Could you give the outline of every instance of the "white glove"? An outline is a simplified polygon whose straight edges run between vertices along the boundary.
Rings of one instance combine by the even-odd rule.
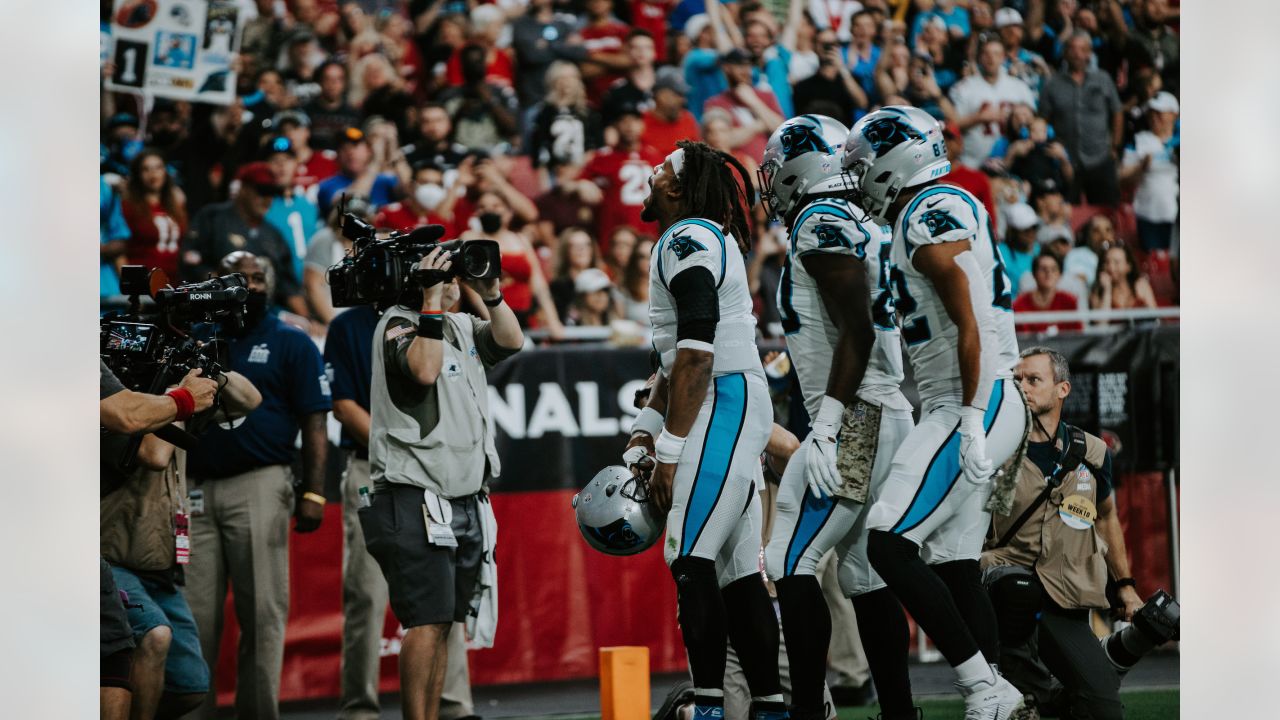
[[[987,453],[985,442],[985,431],[983,426],[984,410],[970,406],[964,406],[961,410],[960,431],[961,435],[960,450],[960,462],[962,474],[967,481],[976,485],[982,485],[990,480],[993,470],[993,464]]]
[[[844,412],[844,405],[840,401],[825,395],[820,408],[811,426],[810,442],[806,458],[806,480],[813,495],[818,498],[833,496],[842,487],[843,481],[836,466],[836,456],[838,435]]]
[[[631,469],[638,464],[644,459],[650,457],[646,447],[640,445],[636,445],[627,449],[622,456],[625,468]],[[646,470],[643,466],[641,469]]]

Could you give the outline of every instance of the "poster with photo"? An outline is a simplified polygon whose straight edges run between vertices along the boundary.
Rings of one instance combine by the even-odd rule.
[[[234,99],[236,80],[232,67],[246,13],[246,0],[114,0],[109,41],[113,47],[103,50],[114,66],[105,87],[110,90],[142,93],[156,97],[226,105]]]

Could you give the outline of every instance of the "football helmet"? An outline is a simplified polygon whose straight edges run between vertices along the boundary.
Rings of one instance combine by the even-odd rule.
[[[861,118],[853,127],[844,145],[842,165],[852,187],[854,201],[879,224],[889,224],[887,209],[903,190],[941,177],[951,171],[941,127],[936,119],[921,109],[908,106],[886,106]]]
[[[805,114],[789,119],[779,126],[769,138],[758,172],[761,199],[770,215],[781,220],[807,195],[848,189],[840,164],[842,147],[848,135],[847,127],[833,118],[821,115]]]
[[[664,534],[665,518],[656,515],[649,501],[647,481],[642,477],[633,476],[629,469],[615,465],[599,471],[581,492],[575,494],[571,502],[579,530],[590,546],[606,554],[623,556],[637,554],[654,545]]]

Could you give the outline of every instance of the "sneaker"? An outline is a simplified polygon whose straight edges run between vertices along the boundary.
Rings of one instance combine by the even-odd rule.
[[[694,686],[690,680],[680,680],[667,694],[657,713],[653,716],[653,720],[678,720],[681,716],[678,711],[685,706],[691,706],[694,698]]]
[[[993,681],[981,681],[970,687],[956,683],[957,688],[965,700],[965,720],[1040,720],[1034,706],[1026,703],[1023,694],[1005,679],[997,675]]]

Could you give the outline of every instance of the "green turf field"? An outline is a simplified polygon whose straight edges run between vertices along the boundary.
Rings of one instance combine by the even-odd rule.
[[[1179,716],[1179,689],[1130,692],[1122,693],[1125,720],[1173,720]],[[947,720],[963,718],[963,703],[960,699],[946,700],[920,701],[920,706],[924,709],[926,720]],[[848,708],[840,710],[839,715],[840,720],[864,720],[875,717],[878,712],[877,705],[863,708]]]

